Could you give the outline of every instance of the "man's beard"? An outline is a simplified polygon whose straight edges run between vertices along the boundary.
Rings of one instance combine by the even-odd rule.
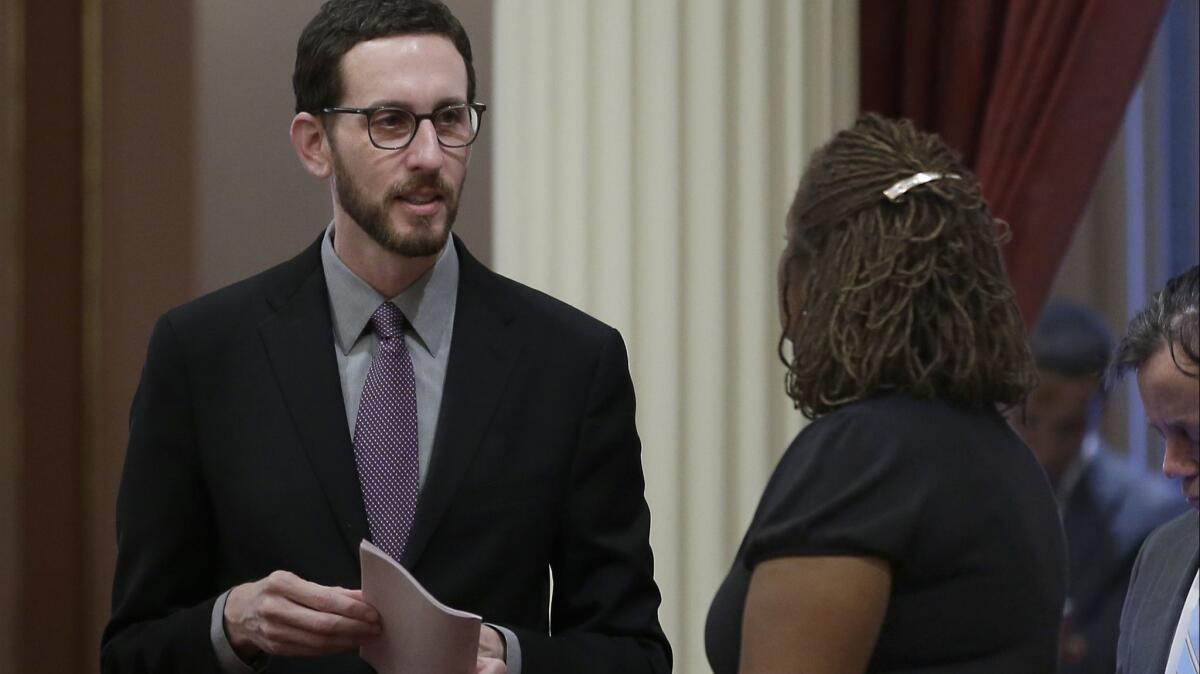
[[[444,247],[457,215],[458,205],[458,191],[435,174],[423,174],[414,176],[402,184],[393,184],[379,203],[373,205],[350,176],[337,153],[333,152],[335,183],[339,201],[343,209],[370,237],[386,250],[407,257],[426,257],[438,254]],[[445,224],[439,228],[433,223],[436,216],[414,216],[413,221],[413,233],[401,234],[390,228],[390,211],[394,202],[401,194],[417,189],[434,189],[443,200]]]

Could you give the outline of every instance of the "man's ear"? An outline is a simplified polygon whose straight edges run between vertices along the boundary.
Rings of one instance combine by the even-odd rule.
[[[332,173],[332,161],[327,133],[321,119],[307,112],[300,112],[293,118],[290,128],[291,141],[299,159],[307,171],[318,178],[328,178]]]

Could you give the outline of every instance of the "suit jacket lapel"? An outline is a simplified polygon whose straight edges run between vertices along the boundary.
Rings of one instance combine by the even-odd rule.
[[[1171,561],[1173,568],[1166,569],[1167,574],[1173,577],[1168,586],[1170,601],[1168,611],[1172,637],[1190,587],[1200,565],[1200,536],[1197,532],[1200,520],[1194,512],[1187,513],[1184,535],[1177,541],[1179,553]]]
[[[1143,651],[1147,656],[1147,666],[1145,670],[1133,668],[1129,671],[1160,672],[1166,667],[1175,632],[1187,594],[1200,562],[1200,537],[1197,533],[1198,520],[1195,512],[1189,512],[1182,522],[1173,522],[1167,525],[1173,534],[1177,526],[1182,534],[1170,542],[1174,551],[1159,561],[1153,571],[1156,575],[1149,587],[1149,600],[1144,602],[1141,610],[1149,614],[1147,625],[1140,634],[1147,642]]]
[[[298,285],[281,284],[269,301],[277,312],[258,327],[304,452],[323,490],[356,568],[359,542],[369,534],[344,407],[333,341],[328,295],[320,260],[319,243],[311,247],[294,262],[299,266],[307,266],[298,277]]]
[[[449,505],[484,436],[499,402],[520,347],[511,327],[513,317],[496,276],[471,257],[456,236],[455,242],[460,260],[460,275],[450,353],[430,468],[419,499],[417,515],[401,561],[408,568],[413,568]]]

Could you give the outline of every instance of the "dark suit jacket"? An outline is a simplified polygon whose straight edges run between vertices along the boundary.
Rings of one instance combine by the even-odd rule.
[[[1164,670],[1184,601],[1200,562],[1200,514],[1193,510],[1158,528],[1145,542],[1135,564],[1128,594],[1122,611],[1117,659],[1117,672],[1124,674],[1159,674]]]
[[[460,261],[460,278],[451,347],[432,459],[402,563],[441,601],[512,629],[520,638],[524,673],[668,672],[671,654],[656,617],[660,596],[652,577],[649,522],[626,352],[619,333],[573,308],[483,268],[455,238]],[[284,569],[324,586],[360,587],[357,544],[369,535],[343,404],[318,242],[289,262],[164,314],[154,329],[131,414],[129,443],[117,506],[118,555],[111,617],[102,641],[103,672],[217,672],[208,635],[214,599],[232,586]],[[268,672],[370,672],[352,651],[328,659],[272,659]]]
[[[1063,523],[1068,545],[1070,572],[1069,596],[1073,606],[1071,621],[1074,633],[1084,637],[1087,651],[1082,662],[1062,665],[1061,674],[1113,674],[1116,664],[1116,647],[1121,609],[1126,595],[1131,571],[1140,546],[1155,528],[1186,510],[1186,502],[1162,483],[1134,470],[1124,460],[1102,448],[1086,467],[1063,508]]]

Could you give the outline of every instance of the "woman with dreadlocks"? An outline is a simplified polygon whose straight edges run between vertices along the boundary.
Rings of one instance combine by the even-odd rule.
[[[904,122],[867,115],[812,156],[787,217],[787,246],[780,263],[781,356],[788,368],[787,392],[810,423],[790,445],[771,477],[731,570],[710,607],[706,632],[707,654],[716,674],[864,672],[1053,673],[1066,585],[1065,551],[1057,511],[1047,479],[1032,454],[1006,423],[1001,410],[1020,404],[1035,382],[1035,371],[997,245],[1004,225],[989,214],[977,182],[943,141]]]

